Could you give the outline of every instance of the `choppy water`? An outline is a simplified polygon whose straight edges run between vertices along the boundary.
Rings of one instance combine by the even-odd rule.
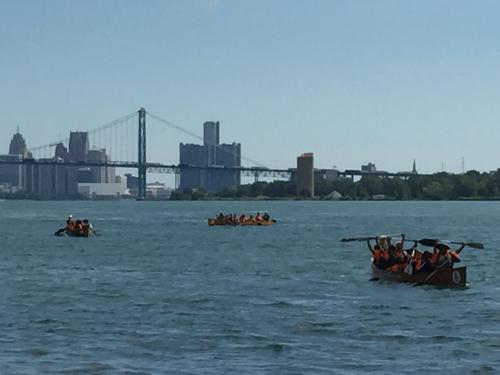
[[[0,276],[2,299],[0,306],[0,370],[2,374],[262,374],[407,373],[435,372],[488,374],[500,372],[500,278],[496,263],[500,241],[500,202],[126,202],[41,202],[1,201],[0,206]],[[363,243],[339,243],[341,237],[404,232],[411,237],[435,237],[484,241],[487,250],[465,249],[461,256],[468,268],[469,288],[457,290],[385,283],[370,281],[369,253]],[[219,212],[250,213],[267,210],[280,222],[272,227],[207,227],[206,218]],[[90,218],[102,236],[85,239],[52,236],[69,213]]]

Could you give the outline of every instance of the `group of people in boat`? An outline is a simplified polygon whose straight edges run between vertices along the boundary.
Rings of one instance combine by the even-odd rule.
[[[391,238],[386,236],[380,236],[375,239],[376,244],[372,247],[371,240],[367,240],[368,247],[372,254],[372,261],[375,266],[380,269],[396,273],[404,272],[406,273],[431,272],[440,268],[453,268],[454,263],[460,262],[459,254],[465,248],[465,243],[455,250],[453,250],[446,244],[438,241],[434,246],[432,252],[417,249],[418,242],[414,241],[413,245],[408,249],[404,249],[404,245],[405,239],[403,234],[401,239],[393,244],[391,242]]]
[[[229,214],[225,215],[221,212],[215,219],[217,223],[228,225],[254,224],[257,223],[267,222],[271,220],[270,215],[266,212],[262,215],[258,211],[255,216],[242,214],[243,215],[238,216],[235,214]]]
[[[73,233],[79,235],[89,235],[89,234],[93,229],[92,225],[87,218],[82,220],[80,219],[73,219],[72,215],[69,215],[68,219],[66,221],[66,228],[65,226],[66,232],[68,232]]]

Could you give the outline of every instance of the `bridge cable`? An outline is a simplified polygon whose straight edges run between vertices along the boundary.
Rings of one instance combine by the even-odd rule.
[[[204,138],[171,122],[164,119],[147,111],[146,113],[152,118],[170,127],[172,127],[199,140],[204,141]],[[237,153],[233,152],[223,149],[220,145],[214,144],[209,145],[213,146],[218,149],[237,157],[239,156],[241,159],[251,163],[259,167],[266,168],[262,163],[256,161]]]

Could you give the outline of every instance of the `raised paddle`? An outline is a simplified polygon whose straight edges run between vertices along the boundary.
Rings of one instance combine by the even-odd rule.
[[[56,236],[62,236],[66,230],[66,228],[62,228],[58,230],[53,234]]]
[[[434,247],[438,242],[444,243],[455,244],[464,244],[469,247],[479,249],[484,249],[484,245],[482,243],[474,242],[462,242],[446,240],[431,239],[425,238],[423,239],[417,241],[417,242],[424,246]]]
[[[341,242],[345,242],[362,241],[372,240],[377,238],[388,237],[392,237],[401,236],[401,234],[397,233],[399,234],[392,234],[375,236],[363,237],[345,238],[341,239]]]

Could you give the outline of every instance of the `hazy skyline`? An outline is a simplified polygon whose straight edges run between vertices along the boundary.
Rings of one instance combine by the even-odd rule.
[[[500,56],[498,15],[500,3],[492,1],[431,0],[414,2],[388,1],[248,1],[200,0],[178,1],[24,1],[0,2],[0,101],[3,115],[0,130],[0,153],[7,153],[11,137],[19,125],[29,147],[45,144],[69,135],[69,131],[90,129],[144,107],[148,110],[201,136],[203,122],[211,120],[221,122],[221,142],[242,142],[242,154],[270,167],[283,168],[295,166],[297,155],[314,151],[316,167],[351,169],[371,161],[380,169],[393,171],[410,170],[415,158],[419,172],[428,173],[440,170],[443,163],[447,171],[460,172],[465,157],[465,168],[486,171],[499,168],[500,112]],[[179,143],[199,143],[183,133],[154,124],[148,130],[149,160],[177,164],[179,156]]]

